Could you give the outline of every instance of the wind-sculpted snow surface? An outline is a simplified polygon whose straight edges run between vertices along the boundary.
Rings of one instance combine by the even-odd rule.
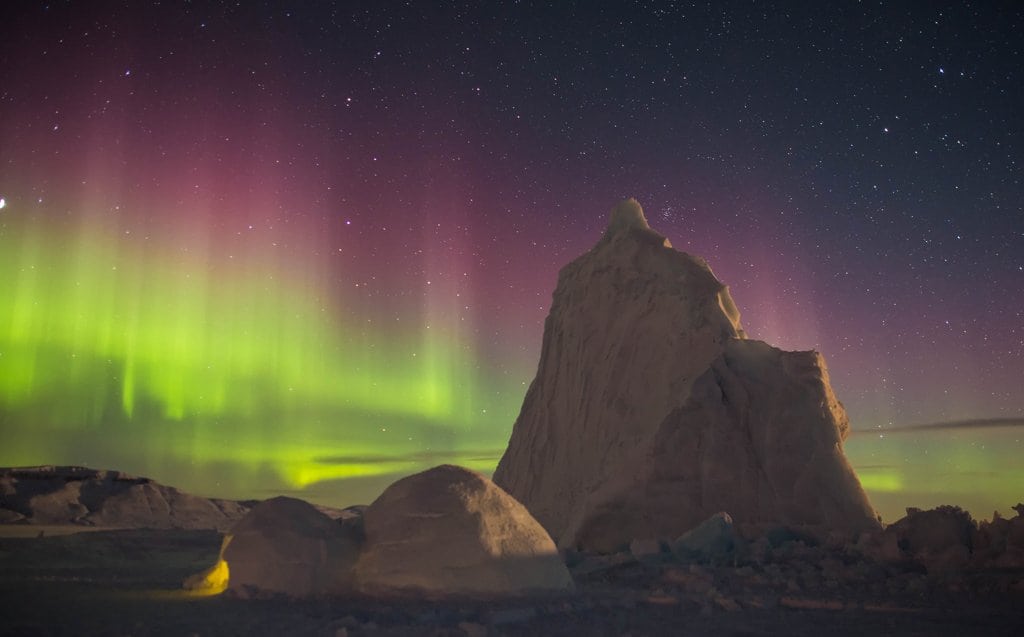
[[[879,527],[878,520],[841,448],[849,427],[845,412],[833,394],[823,358],[817,352],[785,352],[746,337],[727,287],[717,280],[704,260],[673,249],[666,238],[649,228],[638,202],[628,199],[613,210],[607,231],[594,248],[562,269],[546,323],[540,364],[493,480],[525,505],[560,545],[611,552],[636,538],[675,537],[719,511],[728,510],[738,526],[792,524],[848,533]]]

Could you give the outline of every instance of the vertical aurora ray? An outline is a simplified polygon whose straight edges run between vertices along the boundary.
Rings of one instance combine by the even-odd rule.
[[[333,305],[325,267],[313,257],[297,264],[292,255],[272,256],[257,248],[214,252],[217,228],[194,225],[156,241],[152,235],[123,229],[129,225],[116,211],[107,215],[83,214],[65,227],[37,215],[6,216],[0,238],[0,315],[0,408],[8,441],[0,455],[0,464],[71,463],[149,467],[168,465],[227,465],[239,484],[269,469],[286,488],[304,488],[321,481],[410,470],[428,461],[415,459],[427,448],[458,455],[460,432],[480,424],[471,419],[478,375],[472,368],[473,343],[434,293],[426,293],[421,326],[370,330],[346,323]],[[487,458],[477,468],[491,468]]]
[[[861,29],[838,49],[817,37],[838,23],[887,22],[918,34],[918,13],[865,8],[860,17],[821,11],[802,20],[769,21],[728,7],[677,22],[656,12],[629,12],[627,35],[671,56],[631,56],[585,35],[607,29],[607,14],[571,15],[559,2],[538,11],[439,13],[375,5],[356,16],[336,9],[197,2],[185,6],[151,3],[6,3],[0,54],[5,82],[0,98],[0,313],[0,464],[82,463],[140,473],[197,493],[252,498],[294,488],[338,504],[351,486],[392,476],[445,460],[489,470],[503,447],[537,363],[543,327],[558,269],[592,246],[616,197],[637,196],[675,246],[706,258],[736,300],[749,334],[783,348],[822,350],[855,430],[847,451],[876,502],[918,506],[934,501],[963,504],[982,516],[1018,501],[1024,428],[870,437],[874,428],[1023,415],[1024,339],[1019,167],[1009,149],[1020,139],[1019,95],[1004,89],[1019,65],[1003,52],[1020,38],[1004,11],[976,11],[973,5],[921,36],[925,45],[883,59],[891,74],[835,73],[837,60],[856,65],[886,49],[883,30]],[[934,46],[952,44],[950,60],[974,60],[958,73],[935,70]],[[724,11],[733,15],[729,34],[706,31]],[[907,103],[910,120],[882,108],[878,101]],[[948,27],[985,23],[951,40]],[[709,36],[726,43],[710,52],[699,47]],[[538,25],[569,24],[567,35]]]

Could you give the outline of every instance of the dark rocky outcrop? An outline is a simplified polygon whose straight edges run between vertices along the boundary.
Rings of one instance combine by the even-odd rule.
[[[719,512],[696,527],[688,531],[675,540],[671,545],[672,553],[683,560],[712,561],[722,561],[732,555],[740,541],[736,533],[731,516],[725,512]]]
[[[1024,569],[1024,505],[1018,504],[1014,509],[1018,515],[1008,519],[995,512],[991,521],[976,522],[968,512],[956,506],[946,505],[927,510],[908,508],[906,516],[886,527],[884,531],[864,538],[862,548],[874,559],[889,562],[905,561],[918,563],[932,573],[951,573],[977,569]]]
[[[1024,569],[1024,504],[1019,503],[1013,508],[1016,514],[1013,518],[1004,518],[995,512],[992,520],[980,522],[973,546],[976,562],[998,568],[1009,568]]]
[[[941,506],[930,510],[907,508],[907,515],[886,528],[884,534],[894,540],[900,556],[915,560],[925,565],[932,571],[960,570],[971,561],[977,525],[968,512],[954,506]]]

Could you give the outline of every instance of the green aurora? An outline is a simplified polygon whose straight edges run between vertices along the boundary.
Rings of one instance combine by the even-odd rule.
[[[192,491],[251,498],[256,484],[269,490],[302,489],[323,481],[409,472],[443,456],[484,471],[492,469],[508,431],[483,420],[514,412],[519,396],[502,405],[478,406],[486,381],[475,367],[465,337],[426,300],[417,330],[375,329],[373,318],[343,322],[318,288],[287,274],[297,269],[254,254],[235,263],[217,262],[211,252],[181,256],[181,250],[137,244],[123,238],[114,223],[86,220],[69,233],[33,221],[18,225],[7,218],[0,243],[0,341],[0,416],[5,440],[0,462],[10,465],[69,463],[108,466],[154,474]],[[304,263],[304,276],[318,272],[314,263]]]
[[[1024,498],[1024,465],[1020,460],[1023,421],[1009,420],[999,426],[981,422],[976,426],[892,429],[884,432],[855,430],[845,445],[845,450],[874,506],[888,522],[903,516],[906,507],[928,508],[952,504],[968,509],[976,518],[991,518],[993,510],[1012,517],[1011,506]]]
[[[349,310],[331,294],[332,279],[315,259],[273,258],[253,250],[218,256],[204,227],[153,244],[124,230],[116,216],[85,216],[69,224],[6,214],[0,227],[0,396],[1,465],[79,464],[143,474],[197,494],[258,499],[284,491],[334,506],[368,501],[396,477],[449,461],[490,473],[502,452],[532,370],[525,366],[500,376],[487,365],[445,299],[453,291],[437,287],[408,312],[420,320],[401,329],[365,310]],[[957,503],[984,517],[1019,500],[1024,471],[1019,460],[1021,426],[983,427],[881,433],[856,430],[845,448],[877,508],[888,521],[900,516],[904,507]]]

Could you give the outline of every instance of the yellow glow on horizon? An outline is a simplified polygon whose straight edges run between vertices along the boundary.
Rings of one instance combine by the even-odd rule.
[[[349,478],[375,476],[394,474],[412,474],[440,464],[439,461],[402,458],[393,459],[376,459],[370,462],[326,464],[313,461],[291,465],[282,471],[282,477],[291,487],[303,489],[321,482]],[[455,464],[489,475],[493,470],[497,460],[488,458],[455,458]]]
[[[901,473],[890,470],[867,469],[859,471],[859,478],[862,486],[866,491],[889,492],[896,492],[901,491],[904,487],[904,483]]]

